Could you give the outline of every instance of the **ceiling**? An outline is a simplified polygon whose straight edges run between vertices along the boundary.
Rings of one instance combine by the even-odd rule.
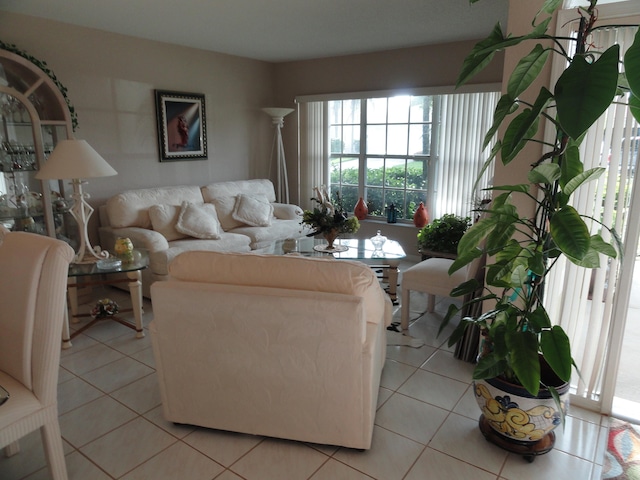
[[[472,5],[465,0],[145,0],[0,0],[0,9],[117,33],[272,62],[291,61],[370,52],[480,38],[487,36],[497,21],[506,26],[508,0],[483,0]]]

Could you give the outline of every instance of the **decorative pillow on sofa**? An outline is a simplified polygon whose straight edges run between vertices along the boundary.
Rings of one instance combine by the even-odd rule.
[[[213,199],[212,201],[215,206],[217,216],[223,230],[228,231],[244,225],[244,223],[233,218],[233,213],[237,196],[228,196],[226,197],[218,197]]]
[[[232,216],[236,220],[248,225],[257,227],[261,226],[265,227],[270,225],[273,215],[273,207],[269,202],[266,196],[262,195],[252,196],[241,194],[236,197],[236,199]]]
[[[187,235],[181,232],[177,231],[175,227],[181,210],[181,206],[171,205],[153,205],[148,209],[149,216],[153,230],[159,232],[165,237],[167,241],[171,241],[187,237]]]
[[[220,239],[220,223],[218,219],[214,205],[205,203],[203,204],[197,204],[183,201],[177,222],[175,227],[177,231],[196,238],[205,239]]]

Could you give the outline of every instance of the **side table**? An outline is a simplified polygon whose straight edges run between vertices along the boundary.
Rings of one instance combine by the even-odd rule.
[[[69,327],[69,316],[68,311],[63,326],[62,341],[62,348],[66,349],[72,346],[71,339],[92,326],[97,322],[104,319],[115,321],[127,327],[135,330],[137,339],[144,337],[142,317],[143,312],[141,271],[148,267],[148,256],[143,252],[136,256],[136,261],[129,263],[124,263],[120,266],[115,268],[98,268],[97,263],[85,264],[70,264],[68,278],[68,300],[73,324],[80,317],[90,316],[92,314],[78,314],[78,307],[77,290],[78,286],[110,285],[128,282],[131,300],[132,308],[119,310],[119,312],[125,312],[134,311],[135,325],[114,315],[104,318],[95,318],[84,326],[70,334]],[[127,278],[112,278],[116,274],[125,274]],[[79,282],[80,278],[84,281]]]

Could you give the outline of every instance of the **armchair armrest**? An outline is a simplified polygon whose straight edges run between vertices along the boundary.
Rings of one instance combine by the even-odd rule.
[[[299,206],[291,204],[286,204],[274,202],[272,205],[274,208],[274,216],[279,219],[292,220],[300,220],[303,213],[303,211]]]

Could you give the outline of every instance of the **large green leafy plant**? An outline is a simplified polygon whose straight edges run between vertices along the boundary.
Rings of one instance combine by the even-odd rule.
[[[485,253],[488,257],[484,293],[470,302],[491,306],[478,317],[464,317],[449,339],[450,345],[459,340],[468,324],[478,324],[491,346],[480,359],[474,371],[475,380],[503,376],[520,383],[533,395],[537,395],[541,384],[540,355],[563,382],[570,380],[573,362],[568,336],[560,326],[553,325],[543,304],[545,278],[561,256],[584,268],[599,268],[601,255],[614,258],[621,249],[616,233],[596,219],[582,216],[570,203],[572,195],[580,186],[601,176],[605,168],[584,169],[578,148],[584,134],[613,102],[628,102],[635,119],[640,117],[640,32],[621,62],[618,44],[600,52],[588,44],[588,36],[596,28],[597,0],[592,0],[589,5],[576,11],[581,17],[579,35],[570,41],[575,43],[575,54],[569,54],[561,40],[547,32],[553,14],[561,5],[561,0],[547,0],[532,23],[531,32],[521,36],[505,35],[498,24],[487,38],[477,43],[464,63],[457,85],[464,84],[487,65],[496,52],[526,42],[536,43],[529,53],[519,60],[495,109],[493,125],[485,136],[485,148],[499,130],[504,132],[492,150],[487,165],[498,157],[505,166],[512,162],[529,142],[539,142],[535,137],[545,120],[553,125],[556,138],[550,143],[544,143],[542,156],[532,161],[527,184],[493,186],[494,196],[492,203],[482,211],[482,218],[465,233],[458,246],[458,257],[449,271],[454,272]],[[541,87],[533,104],[521,99],[553,55],[563,55],[568,65],[551,90]],[[514,203],[515,196],[526,196],[535,206],[535,216],[520,214]],[[472,280],[461,285],[451,293],[460,296],[476,291],[478,283]],[[587,222],[595,222],[611,241],[607,241],[599,234],[591,234]],[[442,324],[442,329],[460,309],[452,305]],[[619,73],[619,64],[624,64],[624,73]]]

